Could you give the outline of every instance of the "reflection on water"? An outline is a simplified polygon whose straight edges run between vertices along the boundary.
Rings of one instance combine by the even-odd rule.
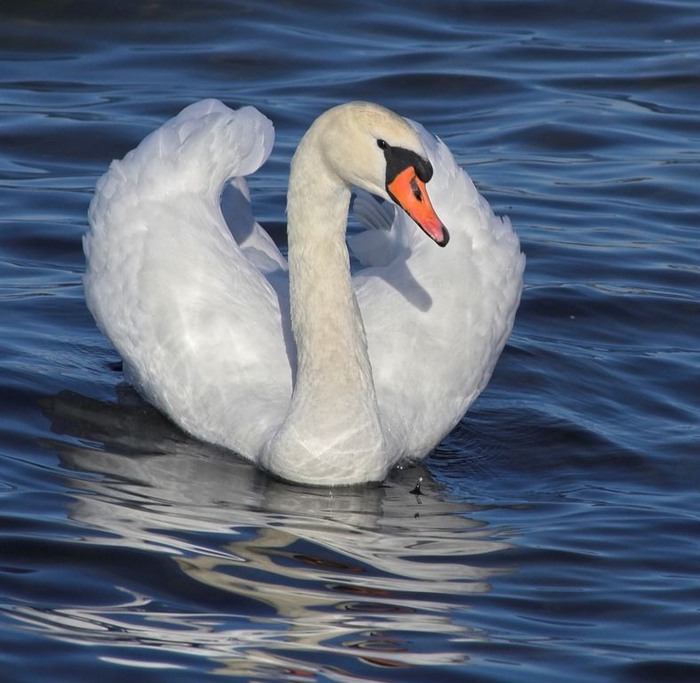
[[[367,680],[362,667],[459,664],[467,658],[465,643],[476,636],[453,618],[455,605],[489,589],[489,578],[505,570],[486,565],[482,556],[508,546],[471,517],[468,505],[441,500],[427,472],[418,467],[396,472],[385,485],[329,490],[304,488],[274,481],[247,463],[217,449],[188,439],[152,410],[127,392],[118,405],[101,403],[72,394],[61,394],[44,404],[55,431],[71,435],[49,445],[59,452],[63,466],[77,474],[68,484],[75,493],[67,515],[79,529],[81,551],[104,549],[100,570],[115,604],[19,607],[13,612],[25,625],[60,639],[103,647],[111,661],[157,664],[164,651],[202,657],[220,673],[297,680],[322,672],[331,680]],[[422,476],[421,495],[410,494],[418,476]],[[104,452],[80,445],[96,441],[106,446]],[[140,564],[137,580],[131,569],[135,556]]]
[[[0,476],[0,682],[18,683],[200,682],[217,670],[246,681],[431,681],[575,683],[700,681],[697,561],[700,527],[698,294],[700,134],[700,13],[694,0],[629,0],[619,3],[490,1],[457,3],[186,2],[5,0],[0,7],[2,41],[0,195]],[[253,104],[274,121],[278,138],[270,161],[250,179],[256,215],[282,245],[289,160],[306,127],[324,108],[356,98],[382,102],[441,135],[499,213],[510,215],[528,257],[527,284],[514,333],[486,393],[428,463],[437,484],[418,468],[396,473],[384,488],[332,492],[285,487],[222,452],[191,442],[128,394],[101,405],[62,395],[45,407],[54,431],[37,409],[36,398],[68,389],[107,399],[121,376],[104,371],[114,353],[85,308],[80,280],[85,264],[80,243],[95,182],[109,164],[187,103],[214,96],[233,106]],[[409,494],[421,474],[425,496]],[[494,553],[500,540],[516,547]]]

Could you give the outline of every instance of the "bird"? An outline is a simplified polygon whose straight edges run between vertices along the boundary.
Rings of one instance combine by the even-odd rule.
[[[250,105],[233,110],[217,99],[194,102],[150,134],[99,178],[88,212],[89,227],[82,240],[87,265],[83,279],[85,299],[97,325],[122,358],[125,378],[145,399],[191,436],[235,452],[276,478],[296,484],[333,487],[383,481],[394,467],[425,458],[455,427],[488,382],[510,334],[521,297],[525,259],[509,218],[497,216],[442,140],[417,123],[375,103],[342,103],[320,114],[304,134],[291,160],[287,197],[287,245],[280,248],[254,217],[247,179],[271,155],[275,129],[268,118]],[[350,210],[359,227],[347,229]]]

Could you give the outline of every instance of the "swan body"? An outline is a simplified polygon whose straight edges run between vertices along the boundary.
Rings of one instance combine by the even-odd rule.
[[[257,170],[271,152],[274,134],[271,122],[251,106],[233,111],[214,99],[193,104],[148,137],[100,179],[89,210],[90,228],[83,241],[87,264],[84,281],[86,301],[99,326],[123,358],[126,376],[143,396],[193,436],[229,448],[283,479],[310,484],[341,485],[382,480],[397,462],[422,458],[455,426],[488,381],[512,327],[521,292],[524,258],[508,220],[496,217],[444,144],[424,129],[379,106],[363,103],[341,105],[320,116],[303,138],[292,160],[288,194],[288,261],[252,215],[245,177]],[[347,239],[360,268],[352,277],[345,234],[352,187],[359,188],[354,210],[366,229]],[[381,206],[369,194],[389,200]]]

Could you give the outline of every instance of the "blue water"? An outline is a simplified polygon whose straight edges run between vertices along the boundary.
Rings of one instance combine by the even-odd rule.
[[[691,682],[700,680],[700,239],[700,14],[695,0],[619,0],[607,4],[558,0],[405,3],[242,2],[4,1],[0,15],[0,679],[10,682],[207,681],[227,677],[245,681]],[[445,140],[496,210],[511,216],[527,256],[526,286],[513,335],[488,388],[457,428],[421,466],[394,472],[384,486],[330,491],[290,486],[273,481],[230,454],[192,440],[139,400],[123,381],[116,354],[96,329],[83,301],[81,236],[94,183],[109,164],[182,107],[205,96],[258,107],[275,122],[278,140],[271,159],[251,182],[258,217],[282,241],[287,167],[294,146],[313,118],[330,105],[353,99],[376,100],[421,123]],[[409,493],[422,475],[422,496]]]

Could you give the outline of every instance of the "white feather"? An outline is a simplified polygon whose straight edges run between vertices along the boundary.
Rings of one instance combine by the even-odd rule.
[[[91,227],[84,239],[87,268],[84,282],[87,303],[98,324],[124,359],[127,375],[142,395],[194,436],[223,446],[268,467],[265,454],[289,414],[297,362],[288,304],[287,263],[265,230],[253,219],[245,176],[255,171],[270,155],[274,134],[271,122],[250,106],[233,112],[219,102],[209,99],[191,106],[149,136],[122,160],[114,162],[98,184],[89,214]],[[336,463],[331,447],[310,471],[295,474],[293,464],[277,474],[313,483],[350,483],[384,477],[388,468],[404,459],[423,457],[453,428],[488,381],[512,327],[521,292],[524,258],[508,220],[496,217],[464,171],[457,166],[447,147],[417,124],[412,124],[435,172],[427,187],[434,206],[452,236],[448,247],[440,249],[402,212],[361,195],[354,209],[368,229],[351,239],[355,254],[367,267],[355,275],[353,285],[365,331],[384,443],[380,463],[349,466],[340,446]],[[230,224],[223,219],[220,197],[224,186],[223,207]]]

